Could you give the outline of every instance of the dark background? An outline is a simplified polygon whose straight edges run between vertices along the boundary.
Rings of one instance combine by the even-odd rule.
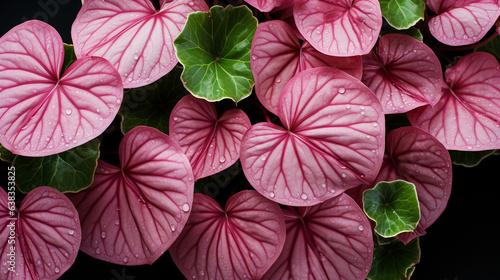
[[[500,263],[500,201],[500,181],[497,176],[500,171],[500,156],[491,156],[473,168],[454,166],[453,190],[447,207],[442,216],[427,230],[428,234],[420,238],[421,254],[421,261],[417,266],[412,280],[432,280],[499,279]],[[81,0],[22,0],[12,1],[0,0],[0,36],[16,25],[31,19],[39,19],[51,24],[61,35],[64,42],[71,43],[70,31],[72,23],[81,5]],[[155,279],[185,279],[173,263],[167,252],[152,265],[129,267],[111,264],[94,259],[83,253],[79,253],[75,263],[60,279],[130,280]],[[0,166],[1,178],[7,173],[6,166],[3,162]],[[1,184],[6,184],[2,179]]]

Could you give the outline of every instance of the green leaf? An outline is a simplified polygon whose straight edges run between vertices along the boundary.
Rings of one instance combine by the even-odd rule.
[[[402,242],[395,238],[391,239],[387,239],[380,243],[378,242],[374,242],[374,250],[372,267],[367,277],[370,280],[393,280],[410,279],[416,265],[420,259],[419,238],[414,239],[406,245]]]
[[[412,26],[413,26],[420,20],[424,20],[424,12],[425,0],[379,0],[382,13],[383,17],[387,20],[390,25],[397,29],[407,29]]]
[[[495,38],[486,44],[477,48],[473,49],[476,51],[478,51],[487,52],[491,54],[500,62],[500,37],[498,36],[495,37]]]
[[[97,165],[97,161],[99,156],[99,148],[100,142],[96,139],[95,139],[65,152],[45,157],[32,157],[16,156],[12,165],[16,167],[16,182],[18,187],[21,192],[26,193],[40,186],[50,186],[62,192],[77,192],[91,185]]]
[[[395,236],[403,232],[410,232],[415,229],[420,219],[420,209],[416,190],[414,184],[401,180],[397,180],[392,182],[380,182],[372,189],[366,190],[363,194],[363,208],[368,217],[376,222],[375,232],[386,238]]]
[[[10,163],[14,160],[15,156],[15,155],[10,152],[10,151],[5,148],[0,144],[0,160]]]
[[[69,44],[63,43],[64,49],[65,54],[64,57],[63,65],[61,71],[61,76],[71,64],[77,60],[76,54],[75,54],[73,45],[71,44]]]
[[[491,155],[494,154],[497,150],[475,151],[470,152],[466,151],[463,151],[449,150],[449,153],[453,164],[457,165],[461,165],[467,167],[473,167],[478,165],[482,160]]]
[[[254,34],[258,24],[257,19],[253,17],[251,10],[245,6],[231,7],[212,6],[209,12],[197,12],[189,14],[185,27],[174,41],[177,57],[184,66],[184,70],[182,74],[182,80],[186,88],[195,96],[211,101],[217,101],[228,98],[237,102],[250,95],[253,87],[254,81],[250,66],[250,49]]]
[[[169,133],[169,119],[171,111],[182,97],[189,93],[184,87],[180,79],[182,71],[182,67],[175,67],[172,71],[154,83],[138,88],[134,88],[126,91],[119,112],[122,117],[121,128],[124,135],[136,126],[146,126],[153,127],[167,134]]]

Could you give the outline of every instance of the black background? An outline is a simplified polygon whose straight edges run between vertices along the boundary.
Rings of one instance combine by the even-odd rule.
[[[454,178],[453,188],[447,208],[439,219],[427,230],[428,234],[420,238],[421,254],[421,261],[417,266],[412,280],[431,280],[500,279],[500,218],[500,181],[497,176],[500,172],[500,156],[493,156],[484,160],[480,165],[473,168],[454,166]],[[66,43],[71,43],[71,25],[81,5],[80,0],[22,0],[12,1],[0,0],[0,36],[16,25],[33,18],[45,21],[57,29]],[[130,280],[155,279],[185,279],[173,263],[167,252],[152,265],[129,267],[107,263],[92,258],[80,252],[75,263],[60,279]],[[5,164],[0,164],[1,179],[0,183],[5,187],[4,175],[7,173]]]

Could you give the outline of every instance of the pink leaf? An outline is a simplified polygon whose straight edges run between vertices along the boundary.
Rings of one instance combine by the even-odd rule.
[[[273,124],[261,123],[255,125],[247,131],[242,141],[240,158],[243,170],[251,185],[264,196],[283,204],[301,206],[317,204],[341,193],[345,190],[373,180],[377,174],[382,162],[385,136],[384,116],[378,101],[371,91],[358,80],[340,70],[333,68],[322,67],[303,71],[294,77],[284,89],[280,99],[278,115],[285,128],[281,128]]]
[[[349,196],[343,194],[316,206],[299,208],[298,212],[294,210],[284,210],[287,233],[285,245],[281,254],[276,262],[262,279],[365,279],[371,267],[374,246],[369,222],[364,213]]]
[[[451,0],[427,0],[428,6],[437,15],[429,20],[429,29],[432,35],[442,43],[453,46],[468,45],[480,41],[494,24],[500,14],[499,0],[463,0],[459,1]]]
[[[72,37],[74,44],[76,56],[80,58],[86,56],[98,56],[103,57],[110,61],[119,72],[125,88],[134,88],[152,83],[168,73],[177,63],[173,41],[184,27],[188,14],[197,11],[208,11],[208,7],[204,0],[185,0],[161,1],[161,7],[159,11],[155,10],[151,0],[86,0],[72,25]]]
[[[1,251],[0,261],[3,265],[0,274],[0,279],[5,280],[23,279],[28,280],[36,280],[40,279],[53,280],[58,278],[71,267],[77,256],[81,240],[81,230],[77,211],[69,199],[55,189],[48,187],[38,187],[29,193],[22,202],[18,215],[14,216],[10,215],[10,211],[16,212],[14,204],[9,206],[10,198],[4,190],[0,190],[0,229]],[[10,258],[14,251],[15,259]]]
[[[447,149],[473,151],[500,149],[500,66],[496,59],[490,54],[481,52],[475,52],[462,57],[455,66],[448,68],[445,73],[446,81],[449,86],[438,103],[434,107],[429,106],[421,107],[407,113],[408,118],[412,124],[428,132],[439,140]]]
[[[162,255],[179,235],[188,217],[192,202],[194,184],[192,171],[187,158],[174,140],[154,128],[139,126],[129,131],[122,140],[119,150],[121,169],[99,160],[93,184],[88,188],[69,197],[75,204],[81,217],[83,238],[81,250],[95,258],[118,264],[129,265],[151,264]]]
[[[379,42],[378,55],[373,52],[363,57],[363,67],[364,69],[362,81],[372,90],[380,101],[386,114],[399,113],[403,113],[424,105],[435,105],[438,101],[442,94],[441,89],[446,86],[444,82],[440,62],[432,50],[423,43],[407,35],[399,34],[389,34],[381,37]]]
[[[294,14],[295,22],[299,30],[306,40],[312,44],[318,50],[326,54],[340,56],[349,56],[366,54],[372,49],[376,42],[382,26],[382,17],[380,5],[377,0],[343,0],[339,1],[317,0],[297,0],[294,10]]]
[[[362,65],[360,56],[352,57],[338,57],[330,56],[320,53],[307,42],[301,46],[291,27],[283,21],[274,20],[259,24],[253,39],[251,50],[252,57],[251,62],[252,72],[255,78],[256,86],[255,88],[257,96],[263,105],[270,111],[275,114],[277,113],[278,103],[281,92],[289,80],[298,73],[304,70],[316,67],[327,66],[335,67],[345,71],[355,77],[360,79],[362,74]]]
[[[270,12],[273,8],[278,7],[280,6],[283,0],[245,0],[245,2],[258,9],[259,11],[264,12]],[[285,1],[289,1],[291,0],[287,0]]]
[[[277,259],[285,242],[285,225],[281,209],[277,204],[266,199],[254,191],[242,191],[228,199],[225,211],[211,198],[202,194],[195,194],[192,213],[184,230],[169,251],[174,261],[186,278],[207,279],[260,279]]]
[[[213,103],[187,95],[180,100],[174,108],[170,116],[169,127],[171,137],[177,141],[189,159],[193,169],[195,180],[201,178],[209,176],[229,167],[239,159],[241,140],[245,132],[249,129],[251,125],[250,121],[245,113],[239,109],[232,109],[223,113],[219,119],[217,112]]]
[[[32,20],[16,26],[0,39],[0,96],[2,100],[0,107],[0,143],[6,148],[16,154],[28,156],[44,156],[63,152],[91,140],[103,132],[113,120],[120,106],[123,90],[118,74],[111,64],[102,58],[88,58],[76,60],[60,78],[64,55],[62,40],[55,29],[43,22]]]

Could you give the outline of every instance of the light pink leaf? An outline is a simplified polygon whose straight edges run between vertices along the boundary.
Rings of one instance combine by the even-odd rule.
[[[284,89],[280,99],[278,115],[285,128],[281,128],[273,124],[261,123],[255,125],[247,131],[242,141],[240,158],[243,170],[251,185],[264,196],[279,203],[298,206],[312,205],[317,204],[341,193],[345,190],[373,180],[377,174],[382,162],[385,136],[384,116],[378,101],[371,91],[358,80],[340,70],[333,68],[322,67],[303,71],[294,77]]]
[[[134,88],[152,83],[168,73],[177,63],[173,41],[184,27],[188,14],[197,11],[208,11],[208,7],[204,0],[185,0],[161,1],[161,9],[156,11],[151,0],[86,0],[72,25],[72,37],[75,53],[78,58],[86,56],[96,56],[103,57],[110,61],[119,72],[125,88]]]
[[[287,233],[285,245],[279,258],[263,278],[263,280],[286,279],[365,279],[371,267],[374,246],[369,222],[362,210],[349,196],[343,194],[316,206],[300,208],[296,210],[283,210],[285,218]]]
[[[247,3],[256,8],[260,11],[263,12],[270,12],[273,8],[278,7],[280,6],[283,1],[284,0],[245,0]],[[291,0],[287,0],[285,1],[289,1]]]
[[[0,143],[13,153],[26,156],[44,156],[63,152],[93,139],[103,132],[113,120],[118,110],[123,94],[123,89],[118,74],[111,64],[102,58],[86,58],[75,61],[60,78],[60,72],[63,64],[64,52],[62,41],[56,30],[46,23],[34,20],[16,26],[0,39],[0,116]]]
[[[266,22],[259,24],[253,39],[251,50],[251,67],[256,83],[256,93],[263,106],[271,112],[277,114],[279,98],[282,90],[290,79],[298,73],[304,70],[316,67],[329,66],[338,68],[360,79],[362,75],[362,64],[360,56],[350,57],[337,57],[326,55],[317,51],[307,41],[301,46],[291,27],[283,21],[276,20]]]
[[[366,54],[372,49],[376,42],[382,26],[382,17],[380,5],[377,0],[343,0],[339,1],[319,0],[297,0],[294,9],[294,14],[295,22],[299,30],[306,40],[314,46],[317,50],[326,54],[340,56],[349,56]]]
[[[192,171],[188,159],[174,140],[154,128],[139,126],[129,131],[122,140],[119,150],[121,169],[99,160],[93,184],[88,188],[78,193],[69,195],[79,211],[82,224],[82,251],[95,258],[114,263],[125,265],[151,264],[164,253],[179,235],[187,220],[192,203],[194,184]]]
[[[241,109],[232,109],[224,112],[219,118],[214,104],[205,100],[196,98],[191,95],[187,95],[180,100],[171,112],[169,124],[169,130],[171,137],[177,141],[188,158],[192,166],[195,180],[215,174],[229,167],[239,159],[241,140],[245,132],[250,128],[251,124],[246,114]]]
[[[12,280],[16,279],[33,280],[43,279],[50,280],[58,279],[63,273],[69,269],[74,262],[79,251],[81,239],[81,229],[77,211],[71,201],[60,192],[50,187],[38,187],[29,193],[23,200],[18,213],[13,204],[8,204],[10,196],[1,188],[0,193],[0,241],[0,261],[3,265],[0,274],[0,280]],[[15,216],[9,215],[10,211],[15,212]],[[12,257],[14,251],[15,256],[13,260]]]
[[[421,107],[407,113],[408,118],[412,124],[428,132],[439,140],[447,149],[456,150],[474,151],[500,149],[500,66],[496,59],[489,53],[475,52],[462,57],[455,66],[448,68],[445,73],[446,81],[449,86],[438,103],[434,107],[428,106]]]
[[[372,90],[380,101],[386,114],[399,113],[403,113],[424,105],[435,105],[438,101],[442,94],[442,88],[446,86],[444,82],[440,62],[432,50],[423,43],[407,35],[399,34],[387,34],[380,38],[379,43],[378,54],[371,52],[369,55],[363,56],[363,77],[362,81]]]
[[[438,15],[430,19],[429,24],[429,29],[432,35],[442,43],[453,46],[468,45],[480,41],[494,24],[500,14],[499,0],[462,0],[458,1],[452,0],[427,0],[428,7]]]
[[[277,204],[268,200],[254,191],[241,191],[228,199],[225,211],[211,198],[202,194],[195,194],[192,213],[184,230],[169,250],[173,260],[187,279],[260,279],[277,259],[284,245],[286,236],[284,219],[280,208]]]

